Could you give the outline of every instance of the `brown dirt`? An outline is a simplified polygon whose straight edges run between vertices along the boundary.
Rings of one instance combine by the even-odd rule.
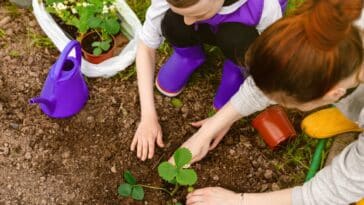
[[[40,48],[32,45],[32,41],[27,32],[42,33],[31,12],[18,9],[19,15],[13,15],[6,10],[5,3],[0,2],[0,20],[8,16],[12,18],[0,27],[6,34],[0,41],[0,191],[0,204],[165,204],[170,199],[162,192],[146,190],[145,202],[137,202],[117,196],[117,187],[122,181],[122,172],[128,169],[136,176],[139,182],[144,184],[163,185],[157,173],[156,168],[159,162],[166,159],[190,136],[196,131],[188,122],[205,118],[211,109],[213,95],[217,84],[209,76],[214,71],[208,68],[199,70],[194,77],[193,85],[189,85],[179,98],[184,102],[180,109],[172,106],[171,99],[156,92],[156,102],[166,144],[166,148],[158,149],[154,158],[146,162],[138,161],[134,153],[128,150],[139,119],[139,103],[135,76],[125,80],[119,76],[108,79],[87,79],[91,96],[85,108],[77,115],[68,119],[57,120],[46,117],[37,106],[30,106],[27,101],[32,97],[38,95],[50,67],[55,61],[59,53],[53,48]],[[194,165],[199,177],[197,187],[214,186],[221,186],[240,192],[252,192],[274,190],[293,185],[292,176],[302,168],[294,167],[281,172],[274,168],[273,163],[281,160],[281,156],[269,150],[248,124],[241,122],[236,124],[219,146],[202,161]],[[176,198],[182,202],[186,193],[182,191]],[[295,122],[301,117],[298,113],[290,116]],[[158,65],[166,58],[162,56]]]

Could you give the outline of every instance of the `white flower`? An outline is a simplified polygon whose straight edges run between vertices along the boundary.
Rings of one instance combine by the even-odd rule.
[[[109,8],[105,5],[104,4],[102,13],[104,14],[109,13]]]
[[[71,8],[71,12],[74,14],[78,13],[77,12],[77,10],[75,8]]]
[[[90,4],[86,2],[83,2],[82,6],[85,7],[89,6]]]
[[[115,11],[116,10],[116,6],[115,5],[111,5],[109,8],[110,11]]]
[[[67,8],[68,7],[64,5],[64,4],[60,2],[61,3],[57,3],[56,8],[58,10],[66,10]]]

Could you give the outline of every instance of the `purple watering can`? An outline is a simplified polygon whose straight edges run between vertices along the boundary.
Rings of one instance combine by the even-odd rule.
[[[50,70],[40,96],[29,100],[30,104],[39,103],[42,111],[47,115],[53,118],[65,118],[77,114],[85,105],[88,99],[88,88],[80,71],[81,63],[81,46],[77,41],[73,40],[66,46],[57,61]],[[76,57],[68,56],[72,49],[75,49]]]

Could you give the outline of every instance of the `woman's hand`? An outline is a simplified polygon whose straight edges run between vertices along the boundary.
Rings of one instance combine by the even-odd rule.
[[[217,146],[229,130],[230,128],[230,126],[227,126],[224,128],[218,133],[216,135],[212,140],[212,142],[210,142],[209,151],[210,151],[216,148]],[[209,118],[196,122],[191,123],[192,126],[197,127],[201,127],[204,123],[210,119]]]
[[[236,193],[219,187],[210,187],[206,188],[198,189],[187,195],[186,205],[238,205],[243,205],[243,199],[240,193]]]
[[[230,128],[234,122],[242,117],[233,107],[230,103],[226,104],[219,112],[212,117],[198,122],[192,123],[193,126],[198,127],[202,126],[198,131],[181,146],[186,148],[190,150],[192,154],[192,158],[191,163],[197,162],[203,158],[208,152],[210,150],[214,149],[219,143],[223,138]],[[169,162],[174,163],[173,158],[170,158]]]
[[[192,155],[192,159],[190,163],[191,164],[196,162],[199,161],[205,157],[208,152],[216,147],[230,128],[230,126],[227,126],[215,135],[211,137],[209,135],[205,135],[203,131],[203,129],[201,129],[191,137],[184,143],[180,146],[186,148],[191,151]],[[199,127],[205,124],[204,126],[208,127],[208,120],[210,119],[206,119],[201,121],[192,123],[191,124],[196,127]],[[173,165],[174,161],[173,157],[172,156],[169,160]]]
[[[137,151],[137,157],[143,161],[147,159],[147,156],[150,160],[153,156],[155,151],[155,143],[157,143],[159,147],[164,147],[164,143],[163,143],[161,126],[160,125],[157,118],[153,118],[146,120],[142,119],[137,129],[130,147],[131,151],[135,150],[136,147]]]

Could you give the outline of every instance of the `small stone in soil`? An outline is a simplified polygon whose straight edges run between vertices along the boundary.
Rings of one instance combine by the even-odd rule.
[[[8,156],[10,152],[10,148],[5,146],[6,147],[0,147],[0,155]]]
[[[216,175],[214,175],[213,178],[214,181],[218,181],[219,179],[220,178]]]
[[[68,159],[70,157],[71,153],[70,151],[67,151],[63,153],[62,156],[63,159]]]
[[[25,159],[30,160],[32,157],[30,152],[28,152],[24,155]]]
[[[264,174],[265,179],[270,180],[268,179],[272,179],[273,175],[273,171],[271,170],[266,170]]]
[[[277,183],[273,183],[271,186],[272,191],[276,191],[281,189],[280,188],[278,184]]]
[[[0,27],[2,27],[8,23],[10,22],[11,18],[10,16],[7,16],[3,18],[0,22]]]
[[[19,124],[15,123],[10,123],[10,127],[17,130],[18,128],[19,130]]]
[[[46,177],[42,176],[41,178],[40,176],[40,181],[43,182],[47,181],[46,180]]]
[[[229,152],[230,155],[234,155],[236,153],[234,149],[230,149]]]
[[[261,187],[260,192],[264,192],[270,187],[266,184],[263,184]]]
[[[12,29],[8,29],[5,31],[6,35],[10,36],[14,34],[13,30]]]
[[[111,167],[111,172],[113,173],[117,173],[116,167],[114,166]]]

